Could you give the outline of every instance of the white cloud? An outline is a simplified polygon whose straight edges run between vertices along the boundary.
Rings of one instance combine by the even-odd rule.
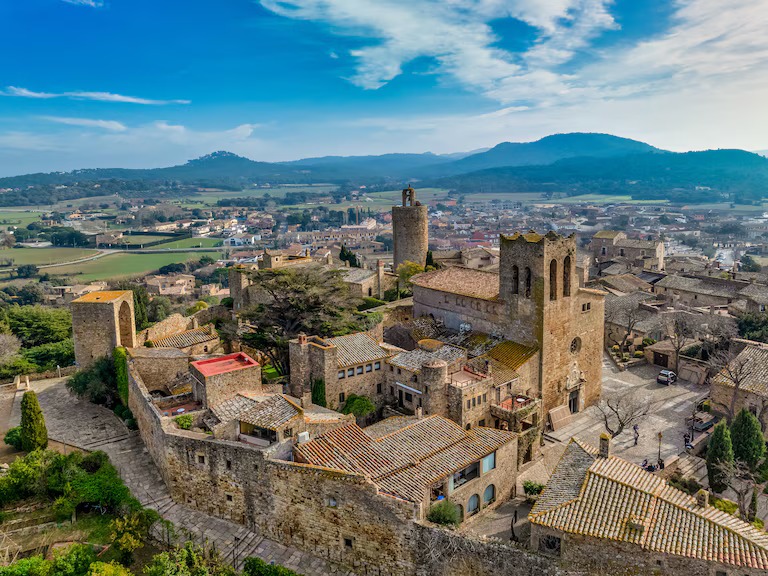
[[[85,100],[106,102],[125,103],[149,105],[190,104],[190,100],[173,99],[175,100],[160,100],[134,97],[106,92],[76,91],[58,93],[40,92],[31,91],[25,88],[12,86],[8,86],[4,91],[0,91],[0,95],[36,99],[68,98],[74,100]]]
[[[110,131],[120,132],[128,130],[126,126],[118,121],[68,117],[46,116],[42,116],[41,119],[47,121],[71,126],[75,126],[104,129]]]
[[[104,0],[62,0],[66,3],[91,7],[95,8],[104,7]]]

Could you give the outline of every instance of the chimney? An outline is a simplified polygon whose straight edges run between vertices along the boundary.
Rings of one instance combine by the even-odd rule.
[[[303,345],[302,346],[307,344],[307,338],[306,334],[302,333],[301,332],[298,336],[298,341],[299,345]]]
[[[423,417],[423,408],[420,406],[416,408],[416,416],[418,420],[421,420]]]
[[[601,433],[599,441],[599,458],[607,458],[610,456],[611,448],[610,450],[611,437],[606,433]]]
[[[709,507],[709,492],[701,488],[695,495],[697,505],[703,508]]]

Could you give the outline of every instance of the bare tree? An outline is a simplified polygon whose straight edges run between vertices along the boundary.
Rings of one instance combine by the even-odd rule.
[[[731,339],[738,337],[738,329],[737,324],[733,318],[713,314],[706,317],[706,321],[701,324],[702,338],[702,348],[707,354],[701,358],[706,360],[713,354],[720,350],[728,348]]]
[[[20,348],[20,342],[18,338],[11,334],[0,334],[0,364],[6,363],[17,354]]]
[[[726,411],[729,423],[734,418],[736,410],[736,404],[738,397],[738,393],[741,387],[751,374],[753,367],[750,359],[736,355],[729,351],[723,350],[719,350],[711,355],[708,363],[711,370],[717,375],[714,378],[724,380],[733,390],[730,401],[728,405],[719,402],[715,402]],[[762,427],[762,419],[760,419]]]
[[[646,314],[638,308],[636,303],[634,307],[624,306],[618,306],[606,315],[605,322],[620,327],[621,341],[611,338],[614,343],[619,345],[620,352],[625,353],[627,342],[632,336],[638,323],[645,318]]]
[[[598,404],[597,408],[601,415],[605,429],[613,438],[619,435],[626,428],[635,424],[644,416],[648,414],[650,407],[650,399],[636,391],[631,393],[617,392],[605,395]]]
[[[697,324],[695,320],[695,316],[685,312],[677,311],[666,316],[665,320],[666,332],[672,344],[675,355],[675,370],[680,371],[679,360],[682,349],[683,350],[695,340],[697,331]]]
[[[717,469],[722,475],[723,482],[736,493],[740,517],[745,521],[749,522],[750,515],[749,508],[753,492],[761,487],[758,484],[756,476],[747,463],[740,460],[736,460],[732,462],[724,461],[717,464]]]

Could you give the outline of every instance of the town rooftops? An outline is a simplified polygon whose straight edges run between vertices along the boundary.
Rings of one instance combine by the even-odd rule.
[[[739,390],[752,393],[762,397],[768,397],[768,347],[757,343],[750,343],[729,363],[729,367],[725,368],[713,378],[713,384],[735,388],[737,380],[739,384]]]
[[[593,447],[572,439],[528,517],[531,523],[566,533],[633,544],[647,551],[728,564],[745,568],[768,569],[768,535],[734,516],[711,507],[698,504],[695,498],[668,485],[666,480],[645,471],[641,467],[614,456],[600,457]]]
[[[441,360],[446,362],[449,366],[460,360],[465,360],[467,356],[466,350],[457,346],[446,344],[436,340],[427,339],[419,342],[419,347],[413,350],[399,353],[388,360],[390,364],[413,372],[419,372],[425,363],[436,360]]]
[[[193,362],[191,364],[199,373],[206,377],[227,373],[247,368],[259,367],[258,363],[247,355],[241,352]]]
[[[603,278],[598,281],[598,283],[625,293],[630,293],[640,290],[645,291],[649,291],[653,288],[651,284],[632,274],[618,274]]]
[[[659,242],[651,240],[629,239],[620,239],[614,244],[618,247],[641,249],[645,249],[654,251],[659,243]]]
[[[100,303],[106,303],[113,302],[123,297],[127,294],[132,297],[132,291],[95,291],[84,295],[72,302],[75,303],[89,303],[93,302]]]
[[[603,230],[594,234],[593,238],[598,239],[612,239],[616,238],[619,234],[623,234],[621,231],[607,230]]]
[[[337,348],[337,363],[339,367],[344,367],[367,363],[377,360],[381,360],[389,356],[389,352],[378,343],[368,333],[361,332],[327,339],[324,342]]]
[[[478,299],[494,301],[499,300],[499,275],[496,273],[456,266],[453,266],[417,275],[410,280],[416,286],[429,289]]]
[[[207,325],[189,330],[163,338],[158,339],[153,341],[154,346],[158,348],[184,348],[218,339],[218,336],[212,324]]]
[[[376,275],[376,271],[362,268],[341,268],[343,279],[345,282],[353,284],[360,283],[365,281]]]
[[[667,290],[676,290],[687,292],[724,298],[737,298],[739,290],[746,287],[744,283],[712,278],[694,278],[685,276],[669,275],[656,283],[656,287],[664,288]]]
[[[768,304],[768,286],[753,283],[740,291],[739,295],[752,301],[758,304]]]
[[[454,422],[440,416],[430,416],[407,425],[381,437],[373,438],[355,424],[335,429],[309,442],[297,445],[295,449],[296,461],[305,463],[364,475],[377,485],[380,491],[399,498],[419,503],[423,501],[427,489],[437,481],[488,455],[516,438],[515,434],[505,431],[479,427],[467,432]]]
[[[252,396],[244,394],[240,394],[211,408],[212,412],[221,423],[236,420],[261,428],[272,430],[276,430],[285,423],[302,414],[302,409],[297,405],[279,394],[264,396]]]

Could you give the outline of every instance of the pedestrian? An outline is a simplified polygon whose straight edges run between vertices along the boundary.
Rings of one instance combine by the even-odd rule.
[[[510,539],[511,542],[519,542],[519,538],[517,536],[515,532],[515,524],[517,523],[518,517],[518,513],[516,509],[514,512],[513,521],[512,519],[510,530],[511,530]]]
[[[634,446],[637,446],[638,444],[639,439],[640,435],[639,431],[639,427],[636,423],[633,427],[634,437]]]

